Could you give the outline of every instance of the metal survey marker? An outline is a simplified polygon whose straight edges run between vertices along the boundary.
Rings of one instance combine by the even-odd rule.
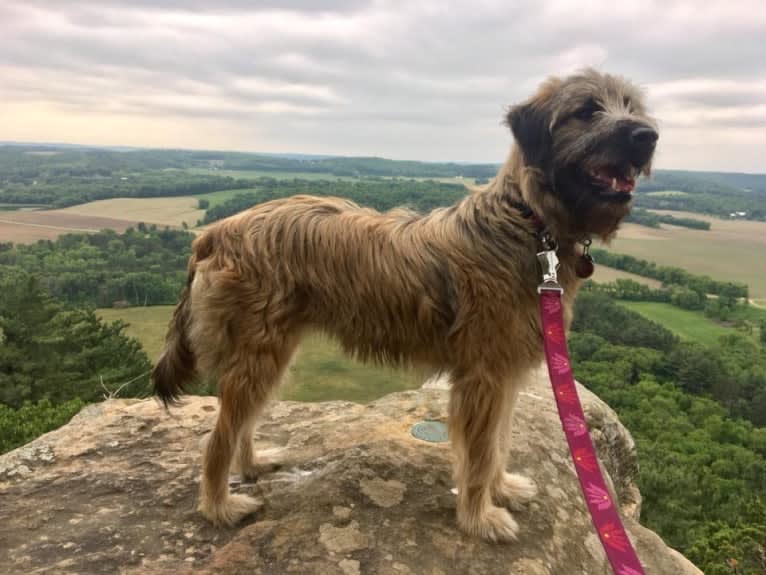
[[[448,441],[448,436],[447,427],[444,423],[436,421],[422,421],[415,424],[411,429],[411,434],[416,438],[425,441],[435,443],[439,443]]]

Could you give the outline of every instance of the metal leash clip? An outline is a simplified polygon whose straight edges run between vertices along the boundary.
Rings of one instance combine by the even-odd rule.
[[[563,288],[558,284],[557,271],[559,267],[559,261],[555,250],[550,249],[537,253],[537,258],[542,270],[542,283],[538,285],[538,293],[545,291],[557,291],[563,294]]]
[[[549,232],[545,232],[541,237],[541,242],[545,250],[537,253],[537,258],[542,271],[542,283],[538,285],[538,293],[545,291],[557,291],[563,295],[563,289],[558,282],[557,272],[559,268],[559,260],[556,253],[557,247],[556,243]]]

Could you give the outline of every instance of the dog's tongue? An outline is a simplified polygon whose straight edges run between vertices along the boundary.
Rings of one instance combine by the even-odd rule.
[[[613,188],[620,192],[628,193],[632,193],[635,188],[635,179],[629,180],[622,178],[616,178],[613,184]]]

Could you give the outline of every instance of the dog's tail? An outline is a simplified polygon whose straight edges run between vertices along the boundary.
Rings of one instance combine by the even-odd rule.
[[[184,289],[169,326],[164,350],[152,373],[153,389],[154,393],[162,402],[166,408],[171,405],[176,405],[181,394],[186,392],[196,373],[196,358],[191,348],[188,336],[188,327],[190,319],[190,288],[188,284]]]
[[[188,390],[196,374],[196,358],[191,346],[188,333],[191,321],[191,288],[195,275],[196,265],[198,261],[207,257],[212,249],[212,241],[206,234],[195,239],[192,248],[192,255],[189,261],[187,283],[182,293],[169,325],[164,350],[152,372],[153,390],[154,394],[161,400],[165,407],[178,404],[180,396]]]

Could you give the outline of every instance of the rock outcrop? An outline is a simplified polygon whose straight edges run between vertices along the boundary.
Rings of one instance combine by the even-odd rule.
[[[0,562],[2,573],[221,573],[354,575],[365,573],[387,575],[425,574],[606,575],[610,573],[581,497],[546,378],[541,374],[521,396],[514,423],[509,469],[533,478],[541,491],[538,497],[514,513],[522,531],[516,544],[493,544],[462,535],[456,527],[449,445],[418,440],[409,433],[415,422],[446,420],[447,392],[437,383],[428,388],[390,395],[370,404],[275,402],[264,417],[254,439],[265,462],[263,475],[253,484],[231,478],[232,489],[262,498],[262,510],[236,528],[213,528],[194,511],[202,445],[215,420],[216,399],[190,396],[184,406],[166,413],[152,400],[112,400],[85,408],[68,425],[0,458]],[[649,575],[702,573],[637,522],[641,498],[633,482],[637,467],[633,441],[609,407],[580,387],[596,445],[626,517],[626,526]]]

